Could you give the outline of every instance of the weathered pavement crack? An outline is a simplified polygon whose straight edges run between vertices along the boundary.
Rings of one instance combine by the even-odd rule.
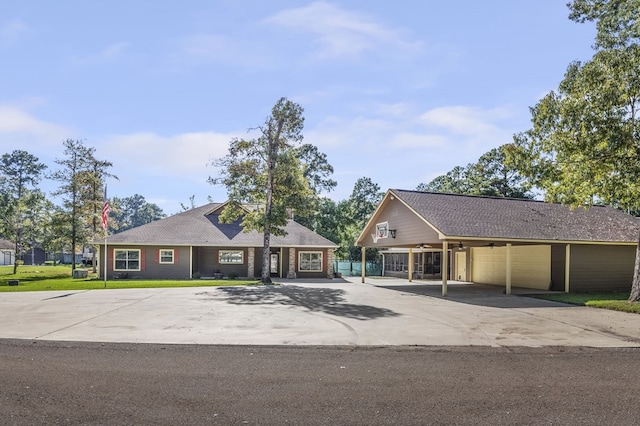
[[[150,295],[140,299],[137,299],[134,301],[125,305],[120,306],[98,315],[93,316],[74,323],[46,333],[35,337],[35,339],[40,339],[58,332],[72,328],[83,323],[88,322],[107,315],[111,314],[120,310],[134,305],[163,293],[167,290],[163,290]],[[89,291],[95,291],[93,290],[86,290]]]

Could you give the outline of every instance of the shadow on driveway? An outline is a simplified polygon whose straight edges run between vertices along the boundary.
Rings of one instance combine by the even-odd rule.
[[[419,295],[433,297],[448,301],[473,305],[507,309],[520,308],[577,307],[574,305],[541,299],[533,297],[528,297],[527,289],[513,288],[512,290],[514,294],[508,295],[504,294],[504,288],[479,284],[449,284],[447,290],[447,296],[443,297],[441,293],[441,286],[429,284],[411,284],[407,285],[394,285],[390,286],[382,285],[377,285],[377,287]],[[529,290],[529,295],[532,294],[536,290]]]
[[[352,304],[346,303],[344,296],[347,291],[340,289],[300,287],[293,285],[281,286],[237,287],[221,287],[216,290],[225,293],[227,303],[239,305],[277,305],[302,307],[314,312],[320,312],[341,317],[362,320],[367,320],[385,317],[395,317],[401,314],[388,309],[373,306]],[[199,294],[213,295],[211,291]]]

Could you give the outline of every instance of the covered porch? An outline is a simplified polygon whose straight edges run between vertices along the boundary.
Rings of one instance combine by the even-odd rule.
[[[394,262],[387,262],[386,256],[407,258],[406,263],[400,261],[400,268],[387,273],[383,270],[383,276],[399,278],[406,278],[408,283],[421,283],[432,287],[436,282],[441,286],[441,296],[447,296],[450,282],[459,286],[463,284],[480,286],[485,289],[495,288],[506,294],[513,294],[516,287],[520,291],[547,291],[552,290],[569,292],[571,264],[571,244],[563,244],[564,256],[552,258],[552,252],[558,250],[550,244],[537,244],[514,241],[474,240],[430,241],[426,243],[395,245],[392,238],[382,244],[390,244],[382,249],[386,267]],[[362,255],[364,260],[366,246],[362,246]],[[364,273],[361,277],[361,283],[365,282]]]

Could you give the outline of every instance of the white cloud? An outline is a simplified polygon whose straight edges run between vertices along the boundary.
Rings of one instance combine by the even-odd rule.
[[[119,60],[125,56],[126,52],[130,48],[130,43],[126,42],[115,42],[105,47],[101,50],[95,53],[84,56],[78,56],[73,59],[73,63],[76,65],[101,65],[111,63]]]
[[[266,19],[265,22],[292,29],[296,31],[314,34],[316,43],[321,46],[315,54],[321,58],[348,57],[366,52],[375,52],[383,46],[395,49],[397,53],[418,51],[421,47],[420,43],[406,41],[400,31],[388,29],[366,16],[357,13],[346,11],[329,3],[319,1],[303,7],[284,10]]]
[[[234,135],[209,132],[201,132],[187,133],[166,137],[147,132],[141,132],[132,134],[112,136],[99,145],[108,153],[108,157],[113,159],[114,165],[123,165],[127,174],[137,174],[187,177],[191,176],[206,177],[211,170],[206,168],[210,159],[225,156],[228,150],[228,143]]]
[[[513,117],[508,108],[483,109],[466,106],[446,106],[432,109],[421,115],[419,119],[424,126],[431,131],[438,130],[451,138],[464,143],[472,142],[476,144],[497,146],[510,142],[513,129],[502,123]]]
[[[21,20],[13,20],[0,25],[0,47],[12,47],[17,45],[22,40],[30,36],[34,33],[34,30]]]
[[[130,196],[136,193],[143,195],[148,201],[158,204],[166,213],[172,214],[181,210],[180,203],[188,205],[190,196],[194,195],[197,206],[207,202],[207,197],[212,196],[215,201],[225,201],[227,191],[222,187],[210,185],[207,181],[209,176],[215,175],[216,170],[208,165],[212,159],[221,157],[227,154],[229,141],[239,134],[226,134],[211,132],[195,132],[164,136],[149,132],[140,132],[126,135],[114,135],[97,144],[100,158],[108,158],[113,164],[112,172],[120,179],[110,184],[114,195],[121,197]]]
[[[68,136],[70,130],[66,127],[39,119],[20,108],[14,106],[4,105],[0,105],[0,135],[5,135],[9,137],[6,138],[8,145],[13,140],[22,141],[29,140],[31,145],[42,143],[46,141],[54,141],[58,143]]]

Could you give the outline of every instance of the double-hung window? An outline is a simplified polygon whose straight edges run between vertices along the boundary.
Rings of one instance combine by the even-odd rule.
[[[114,271],[140,271],[140,255],[141,251],[138,249],[126,249],[128,250],[114,249]]]
[[[162,264],[173,264],[174,262],[174,250],[172,249],[161,249],[159,252],[159,263]]]

